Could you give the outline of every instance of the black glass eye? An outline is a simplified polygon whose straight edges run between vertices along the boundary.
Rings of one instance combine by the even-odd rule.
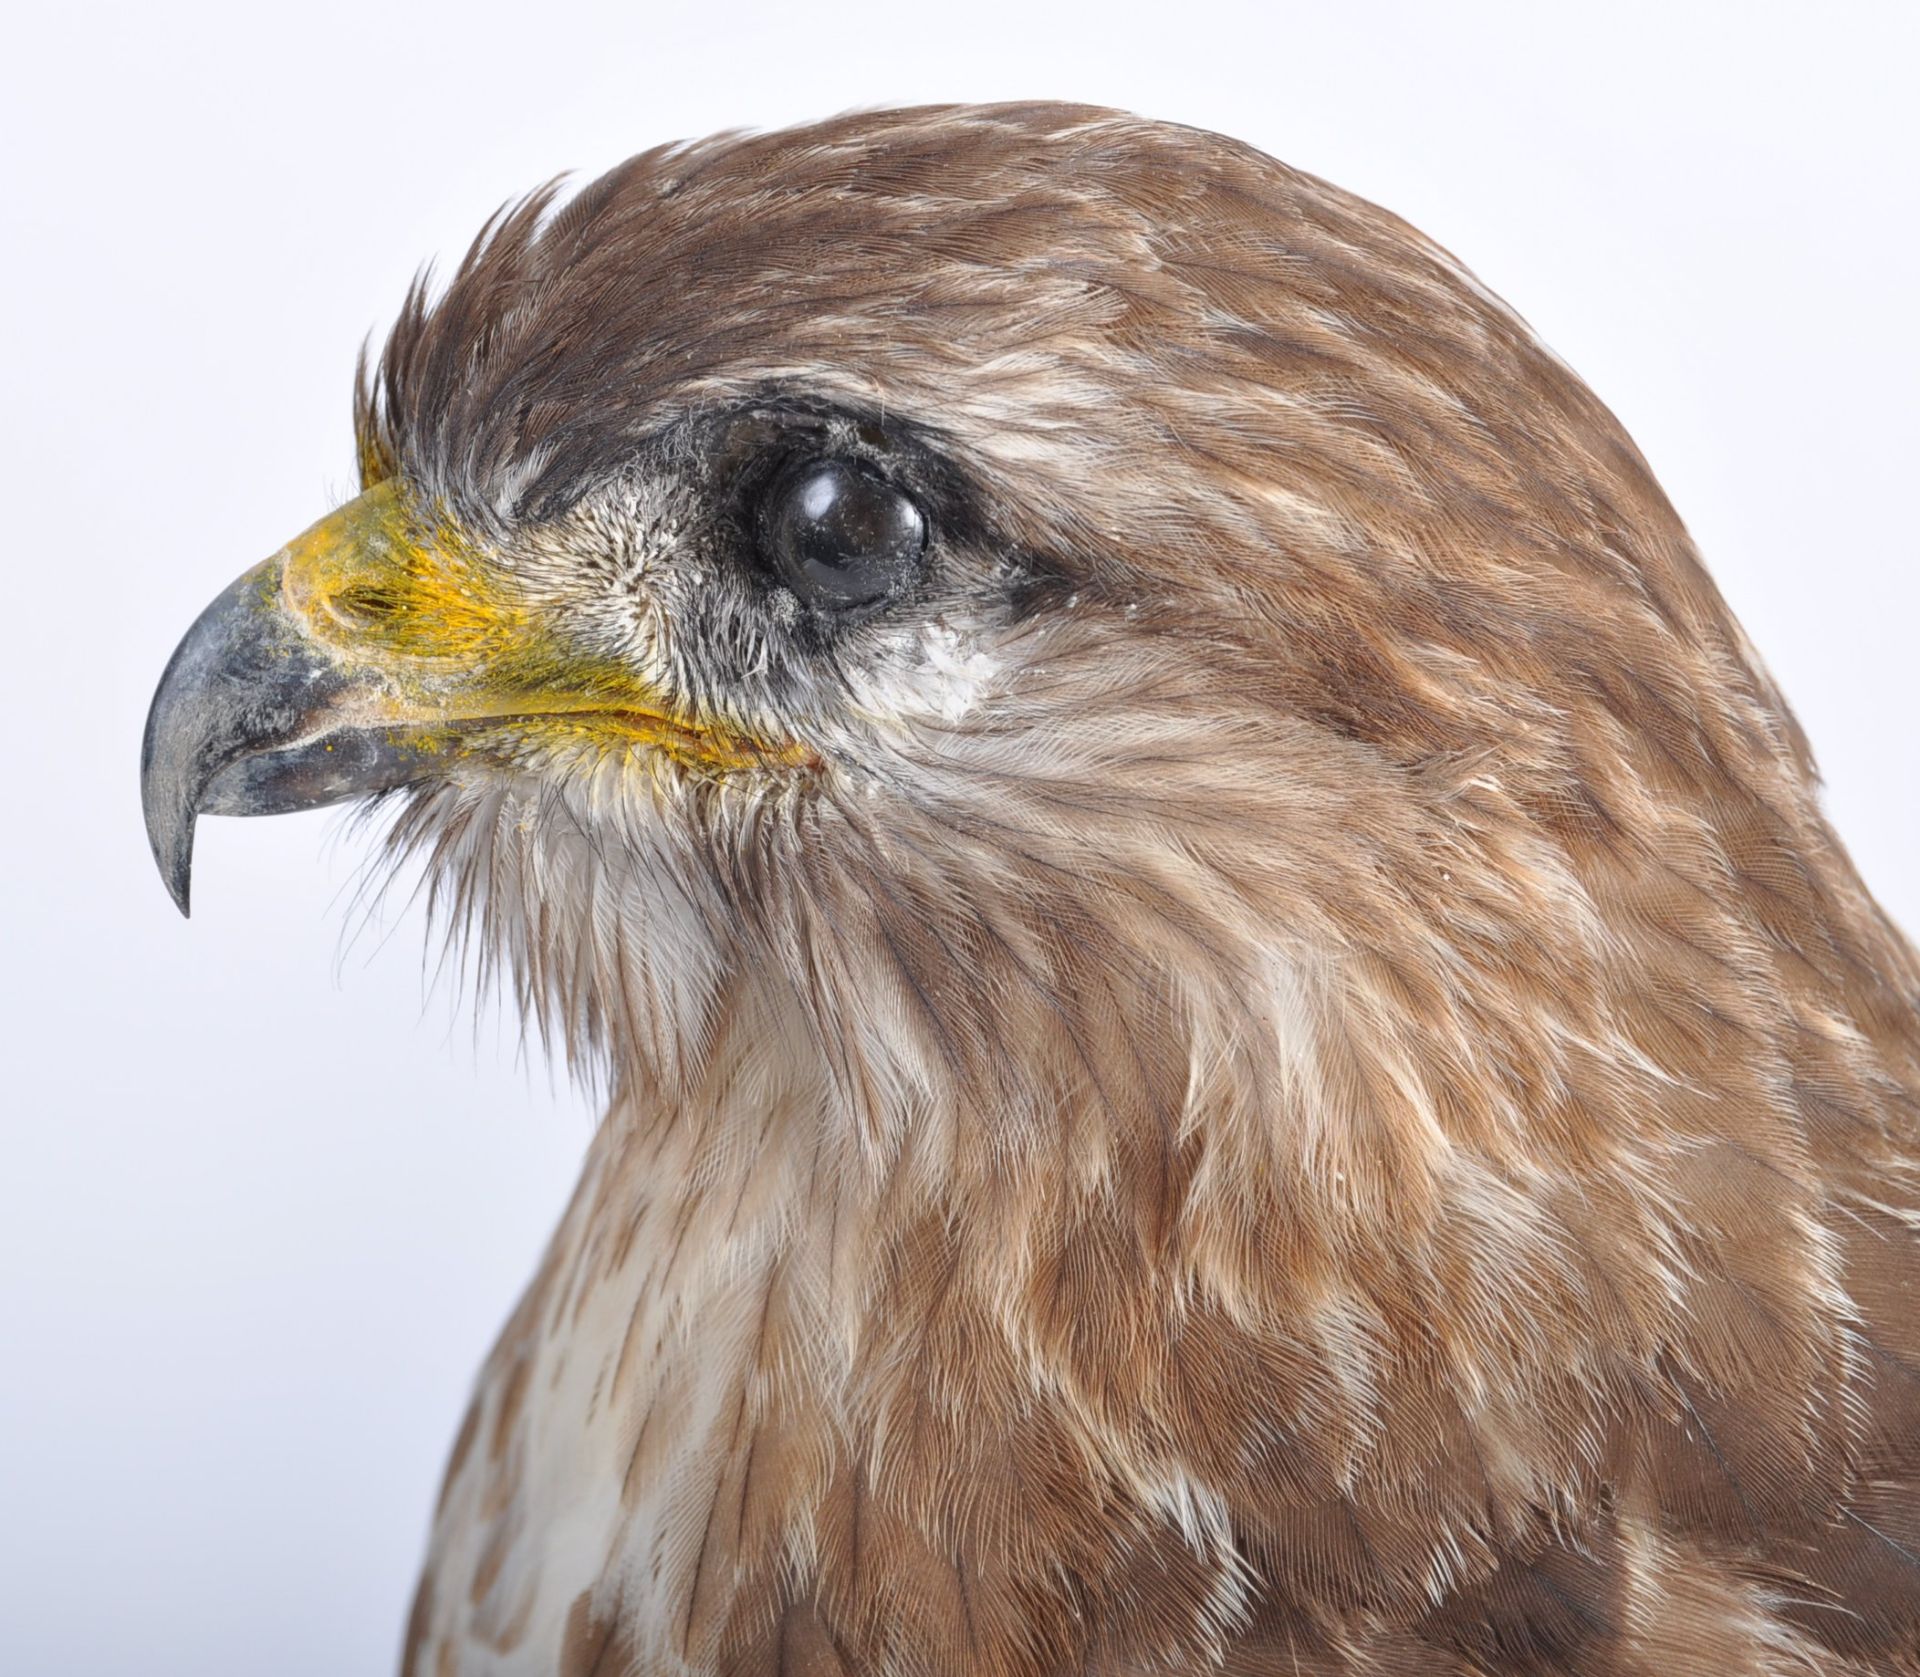
[[[774,482],[762,506],[761,545],[777,576],[803,599],[834,610],[877,604],[911,578],[927,542],[926,521],[914,501],[860,462],[828,458],[811,460],[785,472]]]

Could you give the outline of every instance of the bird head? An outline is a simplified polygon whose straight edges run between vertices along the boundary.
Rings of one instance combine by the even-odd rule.
[[[1635,449],[1587,389],[1449,255],[1386,213],[1223,138],[1073,107],[888,112],[643,154],[564,201],[541,192],[490,224],[442,290],[416,289],[357,399],[362,492],[230,587],[186,635],[153,700],[142,774],[154,853],[184,910],[194,818],[371,799],[529,1012],[622,1091],[544,1269],[459,1445],[408,1668],[451,1657],[465,1603],[516,1639],[549,1563],[544,1632],[568,1668],[648,1661],[613,1631],[675,1635],[672,1664],[736,1644],[877,1670],[1212,1669],[1230,1633],[1263,1647],[1233,1669],[1282,1669],[1325,1607],[1423,1627],[1463,1590],[1462,1649],[1550,1646],[1505,1629],[1536,1587],[1566,1625],[1556,1544],[1645,1570],[1617,1611],[1636,1625],[1678,1533],[1828,1517],[1847,1488],[1864,1308],[1904,1347],[1911,1223],[1916,970],[1818,814],[1808,752]],[[602,1593],[579,1520],[613,1499]],[[527,1511],[566,1504],[563,1543]],[[606,1471],[579,1469],[597,1415]]]
[[[1810,777],[1802,748],[1638,455],[1587,390],[1446,253],[1386,213],[1223,138],[1073,107],[892,112],[645,153],[563,201],[544,191],[495,218],[438,295],[417,287],[356,402],[362,492],[231,587],[187,634],[154,699],[143,766],[149,829],[165,880],[185,909],[194,818],[385,798],[396,851],[426,856],[440,904],[477,929],[555,1034],[633,1082],[684,1091],[743,1030],[782,1053],[871,1136],[957,1112],[1015,1143],[1092,1110],[1164,1148],[1198,1110],[1272,1138],[1272,1113],[1310,1087],[1304,1145],[1323,1163],[1405,1185],[1441,1131],[1517,1146],[1522,1093],[1566,1078],[1554,1055],[1622,1032],[1620,924],[1682,911],[1625,883],[1636,859],[1659,858],[1718,959],[1738,960],[1757,934],[1751,905],[1729,911],[1725,869],[1802,839]]]

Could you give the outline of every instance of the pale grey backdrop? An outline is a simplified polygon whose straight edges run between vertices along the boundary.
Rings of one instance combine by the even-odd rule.
[[[145,701],[172,643],[206,598],[349,491],[349,366],[363,334],[387,321],[421,257],[456,253],[499,200],[565,168],[599,169],[654,141],[889,102],[1051,96],[1106,102],[1230,132],[1396,209],[1448,245],[1517,306],[1623,417],[1697,534],[1725,590],[1808,726],[1830,780],[1829,805],[1873,888],[1907,926],[1920,925],[1916,535],[1915,7],[1887,5],[1179,3],[860,5],[329,4],[67,7],[10,24],[4,94],[4,507],[4,806],[0,928],[0,1671],[24,1677],[334,1677],[389,1669],[436,1479],[470,1376],[560,1207],[592,1114],[442,995],[423,1002],[417,926],[338,951],[357,847],[332,816],[204,826],[193,922],[175,917],[146,856],[133,772]]]

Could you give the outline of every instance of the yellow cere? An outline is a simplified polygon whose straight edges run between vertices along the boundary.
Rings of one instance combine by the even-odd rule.
[[[529,743],[641,744],[708,772],[805,763],[812,754],[793,746],[763,741],[718,720],[687,715],[616,660],[586,657],[568,647],[451,520],[423,518],[395,479],[376,484],[298,537],[284,552],[281,579],[282,603],[348,667],[377,678],[378,691],[366,696],[379,720],[406,728],[419,750],[452,749],[479,733],[497,738],[502,729]]]

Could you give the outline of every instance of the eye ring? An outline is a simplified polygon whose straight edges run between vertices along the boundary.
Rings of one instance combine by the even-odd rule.
[[[760,501],[759,546],[770,573],[801,600],[829,613],[871,610],[899,593],[917,575],[929,538],[928,520],[917,502],[864,461],[822,454],[795,462],[779,472]]]

